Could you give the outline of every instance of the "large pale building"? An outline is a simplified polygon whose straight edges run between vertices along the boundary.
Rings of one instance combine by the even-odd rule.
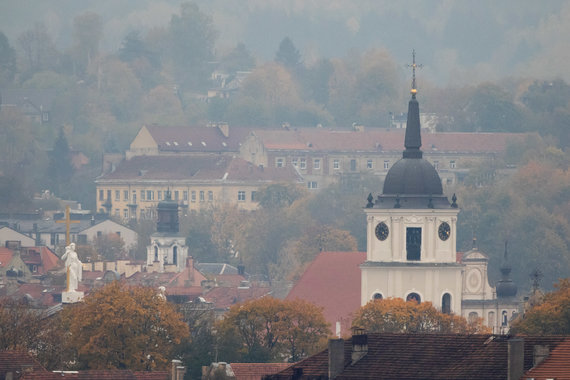
[[[501,328],[506,328],[511,317],[517,311],[516,288],[508,276],[510,269],[505,265],[501,268],[504,278],[494,287],[490,287],[487,276],[488,257],[475,247],[459,259],[456,251],[457,217],[459,210],[455,196],[450,200],[444,195],[441,179],[435,167],[423,157],[418,103],[415,90],[412,90],[412,98],[409,103],[407,127],[405,132],[403,156],[391,167],[386,175],[382,193],[375,199],[370,195],[365,210],[367,221],[367,259],[361,266],[361,305],[365,304],[371,300],[395,297],[421,302],[428,301],[443,312],[461,315],[469,319],[483,318],[484,323],[499,332]]]

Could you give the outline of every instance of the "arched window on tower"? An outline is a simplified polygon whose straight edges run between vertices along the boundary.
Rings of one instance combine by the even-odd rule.
[[[415,293],[411,293],[407,295],[406,300],[407,301],[414,301],[418,303],[421,303],[421,298],[419,294]]]
[[[450,314],[451,312],[451,296],[449,293],[445,293],[442,298],[442,313],[446,314]]]
[[[373,299],[374,301],[378,300],[382,300],[383,298],[382,294],[380,293],[376,293],[373,295]]]
[[[157,262],[158,262],[158,248],[156,245],[154,248],[154,261]]]
[[[468,322],[471,323],[475,323],[479,317],[477,312],[470,312],[468,316]]]
[[[173,248],[173,264],[176,265],[177,265],[177,260],[178,248],[179,247],[175,246]]]
[[[506,310],[505,309],[502,313],[502,326],[507,326],[508,322],[508,314]]]
[[[491,310],[488,314],[488,325],[491,326],[495,326],[495,313],[492,311]]]

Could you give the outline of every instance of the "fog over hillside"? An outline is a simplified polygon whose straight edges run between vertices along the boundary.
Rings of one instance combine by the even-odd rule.
[[[336,0],[240,0],[236,1],[214,0],[197,0],[200,9],[213,17],[215,26],[219,33],[216,47],[221,52],[229,49],[239,42],[244,42],[260,61],[272,60],[279,43],[286,35],[290,37],[301,52],[305,63],[309,65],[320,57],[349,57],[352,51],[361,51],[374,47],[386,48],[402,66],[409,62],[411,48],[417,49],[419,61],[424,64],[423,79],[438,85],[473,83],[491,81],[508,76],[528,76],[542,79],[561,78],[570,82],[570,72],[567,68],[570,56],[570,2],[562,0],[455,1],[371,0],[350,1]],[[101,15],[104,21],[103,50],[113,51],[118,49],[124,36],[131,30],[142,31],[167,25],[171,16],[179,10],[180,1],[166,0],[102,0],[98,1],[76,0],[1,0],[0,5],[0,27],[10,40],[15,40],[19,34],[35,22],[40,21],[45,24],[59,46],[70,46],[73,17],[89,9]]]

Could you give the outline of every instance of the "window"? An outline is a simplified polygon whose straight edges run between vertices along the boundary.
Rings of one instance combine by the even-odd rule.
[[[256,191],[252,191],[251,194],[251,200],[252,202],[256,202],[257,201],[256,196],[257,198],[256,193]]]
[[[334,170],[338,170],[340,167],[340,161],[338,159],[334,159],[333,162],[333,168]]]
[[[107,190],[107,200],[109,200],[110,202],[111,198],[111,190]]]
[[[199,194],[199,198],[200,202],[204,202],[205,200],[205,196],[204,191],[200,191]]]
[[[372,169],[373,167],[373,161],[370,159],[368,159],[367,162],[367,167],[368,169]]]
[[[439,168],[439,161],[434,161],[434,162],[433,164],[435,169],[438,170]]]
[[[128,209],[123,209],[123,215],[124,219],[128,219]]]
[[[77,244],[83,245],[87,244],[87,235],[83,234],[79,234],[77,237]]]
[[[137,199],[136,195],[136,191],[133,191],[133,204],[136,204]]]
[[[298,160],[297,158],[293,158],[292,161],[292,165],[296,167],[298,166]]]
[[[129,197],[129,192],[128,190],[124,190],[124,195],[123,193],[124,199],[124,201],[128,201]]]
[[[308,184],[308,188],[311,189],[317,189],[318,187],[318,185],[316,181],[309,181]]]
[[[245,201],[246,197],[245,199],[245,191],[238,191],[238,201],[242,201],[241,202]]]
[[[120,190],[115,190],[115,201],[120,201]]]
[[[184,201],[188,201],[188,191],[186,190],[187,191],[183,191],[183,199]]]
[[[492,327],[493,326],[495,325],[495,313],[492,311],[491,310],[488,314],[488,323],[487,325]]]
[[[178,264],[177,255],[178,257],[178,248],[179,247],[175,246],[173,248],[173,264],[176,265]]]
[[[158,190],[160,191],[157,191],[157,198],[159,201],[162,200],[162,191]]]
[[[411,293],[407,295],[406,300],[407,301],[414,301],[418,303],[421,303],[421,298],[419,294],[415,293]]]
[[[174,197],[177,202],[179,199],[179,191],[174,191]]]
[[[191,202],[196,202],[196,191],[191,191]]]
[[[446,314],[450,314],[451,312],[451,296],[449,293],[445,293],[442,298],[442,313]]]
[[[406,242],[407,260],[421,260],[421,228],[413,227],[406,227]]]
[[[99,200],[102,201],[104,200],[104,190],[99,190]]]
[[[115,209],[115,214],[113,214],[117,217],[121,216],[120,215],[120,209],[116,208],[118,209]]]
[[[468,315],[468,322],[471,323],[475,323],[479,317],[477,312],[470,312]]]
[[[141,201],[142,201],[146,200],[145,195],[146,194],[145,190],[141,190]]]
[[[456,161],[454,160],[450,160],[449,166],[451,169],[455,169],[456,167]]]
[[[208,191],[208,202],[213,202],[213,191]]]
[[[154,191],[147,190],[147,195],[146,193],[147,199],[148,201],[153,200],[154,200]]]
[[[300,169],[306,169],[306,160],[305,158],[301,158],[300,161]]]
[[[350,162],[350,170],[352,171],[356,171],[356,160],[354,159],[353,158]]]
[[[313,163],[313,167],[315,170],[319,170],[320,168],[320,164],[321,160],[319,159],[314,159]]]
[[[508,322],[508,314],[506,310],[505,309],[502,313],[502,326],[507,326]]]
[[[372,298],[372,299],[376,301],[377,300],[382,300],[383,298],[382,294],[380,293],[375,293]]]
[[[277,166],[279,168],[284,167],[284,159],[282,158],[276,158],[276,168]]]
[[[156,245],[154,248],[154,261],[157,262],[158,262],[158,248]]]
[[[388,160],[384,160],[384,170],[388,170],[389,168],[390,161]]]

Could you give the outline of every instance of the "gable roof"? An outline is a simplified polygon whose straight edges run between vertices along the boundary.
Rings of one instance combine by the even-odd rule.
[[[344,131],[315,128],[300,128],[291,130],[256,130],[251,133],[259,137],[266,149],[273,150],[331,151],[345,152],[350,151],[373,152],[401,152],[404,147],[404,136],[405,130],[369,129],[365,131]],[[495,153],[504,152],[509,141],[523,139],[530,134],[514,133],[455,133],[422,133],[422,149],[424,153],[450,152],[463,153]]]
[[[277,167],[264,168],[256,166],[240,158],[233,158],[226,156],[138,156],[121,162],[113,172],[104,175],[98,178],[95,183],[117,180],[146,181],[150,180],[177,181],[214,181],[221,182],[256,181],[260,182],[271,181],[288,181],[295,180],[300,181],[301,178],[292,167],[276,168]]]
[[[341,334],[349,331],[352,320],[351,314],[360,307],[361,277],[360,264],[366,260],[366,252],[321,252],[309,266],[285,299],[292,300],[297,298],[305,300],[323,308],[324,317],[330,324],[331,331],[335,332],[336,321],[341,322]]]
[[[17,379],[20,374],[27,371],[37,371],[47,373],[49,373],[40,363],[27,352],[19,351],[0,351],[0,379],[9,378],[5,375],[12,373],[13,378]]]
[[[563,342],[556,346],[555,350],[552,350],[547,358],[535,367],[526,372],[523,378],[526,379],[544,380],[549,379],[570,379],[570,338],[566,338]]]
[[[355,363],[351,364],[352,338],[344,342],[344,369],[336,379],[471,379],[475,378],[486,379],[506,379],[508,367],[508,346],[509,336],[479,335],[399,334],[367,334],[367,353]],[[268,379],[290,379],[295,369],[303,375],[297,379],[307,379],[321,376],[328,379],[328,349],[295,364]],[[524,371],[532,367],[534,346],[538,344],[546,344],[554,347],[564,341],[564,337],[544,337],[524,337]]]
[[[242,142],[250,131],[250,128],[234,127],[228,128],[229,132],[227,137],[216,127],[201,127],[179,126],[175,127],[169,126],[145,126],[152,138],[157,144],[159,151],[166,152],[238,152]]]
[[[264,376],[274,374],[281,371],[285,369],[291,365],[291,363],[230,363],[230,367],[235,375],[235,380],[261,380]]]
[[[14,106],[21,107],[28,104],[38,112],[41,110],[48,113],[51,109],[55,98],[57,94],[57,91],[48,89],[0,89],[0,94],[2,101],[1,105],[4,107],[9,106]]]

